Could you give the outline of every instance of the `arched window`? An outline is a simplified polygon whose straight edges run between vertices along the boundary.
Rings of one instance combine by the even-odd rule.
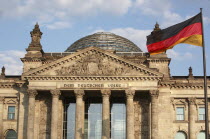
[[[13,129],[12,131],[11,129],[7,131],[6,135],[6,139],[17,139],[17,134]]]
[[[197,139],[205,139],[205,133],[206,132],[203,131],[199,132],[199,133],[197,137]]]
[[[175,136],[175,139],[187,139],[187,137],[185,133],[181,131],[178,131]]]

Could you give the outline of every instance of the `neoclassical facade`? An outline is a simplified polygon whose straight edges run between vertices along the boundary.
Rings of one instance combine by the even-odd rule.
[[[189,68],[189,75],[185,76],[171,76],[169,66],[171,59],[164,53],[156,55],[150,55],[142,51],[133,43],[127,39],[111,33],[101,32],[90,35],[80,39],[74,43],[63,53],[47,53],[43,51],[42,46],[40,42],[42,34],[37,23],[31,33],[31,42],[26,50],[26,54],[21,60],[23,63],[23,73],[18,76],[5,75],[5,69],[3,66],[0,78],[0,139],[9,139],[13,138],[24,139],[174,139],[203,139],[204,135],[204,122],[205,118],[204,105],[203,77],[193,76],[192,68]],[[208,76],[208,85],[210,81]]]

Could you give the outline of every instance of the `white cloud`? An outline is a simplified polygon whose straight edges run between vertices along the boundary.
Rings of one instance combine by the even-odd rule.
[[[154,16],[160,15],[167,11],[170,11],[168,10],[172,7],[171,6],[170,0],[136,0],[135,3],[136,7],[144,14],[149,15],[156,15]],[[164,7],[163,5],[164,3]]]
[[[140,47],[142,51],[147,51],[146,44],[146,36],[148,36],[150,34],[151,30],[139,30],[134,28],[128,27],[126,28],[117,28],[106,31],[102,29],[100,29],[93,31],[93,33],[98,32],[103,32],[103,31],[107,32],[111,32],[117,34],[115,35],[119,35],[128,39],[135,43],[138,47]]]
[[[0,67],[1,67],[5,66],[6,70],[6,75],[20,75],[22,72],[22,61],[21,63],[20,58],[24,57],[25,52],[16,50],[10,50],[8,51],[0,51]]]
[[[61,22],[56,22],[52,24],[46,25],[47,28],[52,29],[62,29],[71,27],[71,24],[69,22],[59,21]]]
[[[168,57],[172,58],[174,60],[179,60],[179,61],[188,59],[192,59],[193,57],[192,53],[187,52],[183,53],[178,52],[172,49],[168,50],[167,49],[167,53]]]
[[[171,11],[172,7],[172,4],[170,0],[136,0],[135,3],[137,11],[141,11],[142,14],[146,15],[150,15],[156,18],[158,17],[158,20],[161,20],[161,22],[159,21],[157,22],[161,25],[160,26],[162,29],[167,27],[178,23],[182,21],[183,19],[180,15],[176,13]]]
[[[129,9],[132,5],[132,0],[43,0],[11,0],[7,1],[3,0],[0,0],[1,5],[0,6],[1,16],[8,17],[29,17],[36,18],[33,20],[40,20],[38,21],[42,23],[56,22],[62,20],[68,20],[74,17],[75,16],[89,16],[96,15],[101,13],[105,13],[113,15],[122,15],[128,12]]]

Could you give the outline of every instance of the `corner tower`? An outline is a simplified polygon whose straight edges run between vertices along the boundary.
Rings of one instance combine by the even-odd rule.
[[[43,33],[40,30],[38,23],[36,23],[33,30],[30,32],[31,36],[31,42],[28,47],[29,48],[26,48],[27,53],[26,53],[24,58],[21,58],[22,61],[24,65],[23,70],[23,72],[26,72],[30,70],[31,69],[33,69],[42,65],[43,56],[44,52],[42,49],[42,46],[40,41]]]

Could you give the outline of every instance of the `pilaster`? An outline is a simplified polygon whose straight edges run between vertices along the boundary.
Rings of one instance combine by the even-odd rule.
[[[194,129],[195,129],[195,125],[196,115],[197,117],[196,112],[196,98],[192,97],[190,98],[188,98],[189,106],[189,135],[191,139],[195,139],[196,137],[196,133]]]
[[[154,139],[158,139],[158,98],[159,94],[158,90],[150,90],[150,93],[149,91],[151,98],[151,138]]]

